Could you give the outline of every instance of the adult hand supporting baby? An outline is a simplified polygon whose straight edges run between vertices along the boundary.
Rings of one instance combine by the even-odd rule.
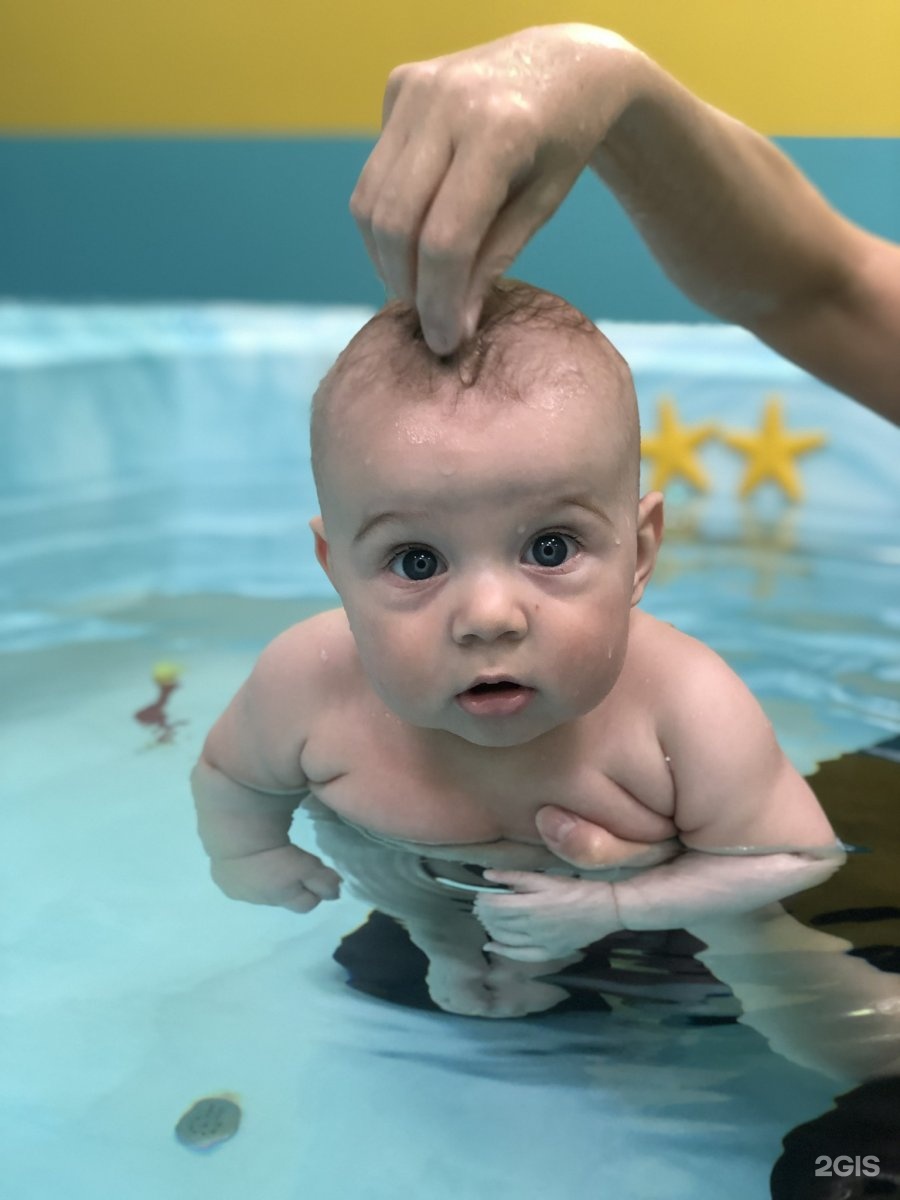
[[[620,838],[607,829],[588,820],[571,811],[557,805],[546,805],[536,813],[536,827],[546,847],[559,858],[578,868],[593,869],[622,866],[646,868],[671,859],[678,851],[672,839],[656,843],[638,842]]]
[[[607,831],[563,809],[549,806],[539,812],[538,824],[548,848],[578,866],[655,866],[624,881],[609,882],[516,871],[486,870],[484,879],[510,887],[512,894],[490,893],[479,895],[474,911],[493,940],[484,949],[524,961],[542,961],[574,952],[618,930],[686,928],[708,941],[706,928],[820,884],[842,865],[845,857],[839,843],[793,852],[760,849],[758,853],[733,855],[688,851],[673,858],[673,841],[649,846],[621,841]],[[559,821],[560,816],[573,820],[570,828]]]
[[[634,92],[631,80],[646,57],[617,35],[585,24],[537,27],[458,53],[397,67],[388,78],[383,107],[383,131],[357,183],[349,204],[377,271],[392,294],[417,306],[426,342],[435,353],[448,354],[475,331],[486,288],[506,270],[535,231],[551,217]]]

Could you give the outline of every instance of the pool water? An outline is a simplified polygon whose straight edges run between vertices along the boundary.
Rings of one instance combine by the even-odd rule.
[[[332,952],[368,911],[348,896],[304,916],[230,902],[214,889],[196,836],[187,778],[208,729],[269,640],[288,625],[336,602],[312,558],[309,482],[297,474],[303,446],[285,455],[286,429],[302,430],[296,363],[320,375],[360,316],[344,315],[308,364],[309,322],[285,313],[145,314],[110,313],[73,342],[72,313],[42,312],[44,342],[72,371],[36,358],[28,312],[7,312],[8,367],[0,412],[16,454],[0,497],[7,574],[0,625],[2,691],[4,980],[0,1120],[4,1191],[23,1200],[266,1196],[268,1200],[423,1197],[433,1200],[578,1194],[694,1200],[726,1188],[733,1200],[762,1197],[786,1132],[826,1110],[840,1084],[773,1051],[759,1033],[743,1024],[693,1024],[677,1004],[614,996],[607,1011],[562,1012],[496,1023],[407,1008],[351,990]],[[897,460],[897,432],[793,375],[787,380],[799,424],[825,423],[847,452],[818,477],[811,462],[806,503],[792,508],[770,494],[740,505],[724,458],[706,497],[672,491],[668,540],[643,606],[711,644],[742,674],[770,714],[784,747],[801,770],[891,736],[900,724],[896,507],[881,482]],[[227,1095],[242,1111],[234,1138],[200,1152],[175,1139],[175,1124],[198,1099]],[[683,369],[655,333],[630,333],[650,398]],[[699,412],[722,379],[715,337],[696,351],[696,386],[683,412]],[[751,363],[734,395],[734,424],[753,421],[749,397],[763,389],[754,352],[727,330],[730,366],[739,348]],[[261,452],[249,417],[262,392],[279,437]],[[194,408],[211,418],[217,390],[231,425],[210,443]],[[124,394],[146,410],[110,452]],[[77,450],[66,402],[93,413]],[[162,663],[177,682],[161,711],[153,675]],[[158,342],[104,358],[103,348],[150,335]],[[315,849],[302,813],[293,833],[300,844]],[[34,416],[45,405],[46,444]],[[131,390],[109,384],[118,371]]]

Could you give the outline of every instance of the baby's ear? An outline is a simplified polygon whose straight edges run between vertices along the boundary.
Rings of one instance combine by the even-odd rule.
[[[663,535],[664,513],[663,495],[659,492],[650,492],[639,501],[636,535],[637,539],[637,556],[631,602],[632,606],[638,603],[653,572]]]
[[[315,553],[317,559],[330,580],[331,574],[329,563],[329,547],[325,535],[324,523],[320,514],[310,519],[309,526],[314,535]]]

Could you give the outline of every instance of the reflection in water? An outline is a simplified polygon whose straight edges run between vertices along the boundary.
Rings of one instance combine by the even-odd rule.
[[[784,1056],[837,1078],[855,1082],[900,1072],[900,909],[897,905],[896,871],[900,855],[896,810],[900,766],[881,753],[849,755],[822,766],[809,780],[839,836],[862,852],[850,855],[844,867],[818,888],[800,894],[729,927],[722,923],[697,931],[710,947],[700,955],[703,962],[729,983],[743,1004],[742,1022],[757,1028]]]
[[[736,561],[750,576],[745,592],[757,600],[769,599],[776,594],[792,590],[786,578],[807,579],[814,575],[815,561],[802,552],[798,531],[798,510],[781,505],[772,511],[765,511],[755,504],[745,501],[737,511],[737,526],[727,535],[713,536],[708,530],[715,517],[715,499],[693,496],[666,510],[666,534],[654,572],[654,588],[671,584],[681,575],[696,572],[703,560],[704,548],[715,541],[720,558],[732,550]]]
[[[898,1194],[900,1169],[900,908],[896,904],[896,865],[900,859],[896,809],[900,768],[887,745],[878,753],[850,755],[823,765],[810,781],[836,831],[854,850],[845,866],[821,886],[753,913],[707,923],[688,932],[618,933],[589,948],[580,962],[553,973],[551,982],[570,993],[552,1013],[588,1010],[625,1024],[619,1035],[628,1038],[628,1011],[653,1014],[659,1023],[679,1027],[729,1025],[737,1021],[761,1034],[779,1055],[850,1087],[833,1111],[789,1134],[773,1177],[773,1196],[790,1200]],[[345,938],[335,957],[347,970],[354,989],[415,1008],[437,1008],[426,984],[427,960],[397,921],[376,911],[362,928]],[[720,1074],[704,1069],[689,1080],[680,1066],[676,1081],[682,1103],[709,1101],[736,1072],[732,1062]],[[876,1190],[869,1176],[815,1175],[816,1157],[856,1154],[879,1158]],[[629,1093],[640,1083],[658,1107],[662,1080],[655,1066],[642,1075],[633,1062],[626,1069]],[[596,1080],[615,1090],[608,1060],[597,1065]],[[456,897],[461,912],[466,909],[464,897]],[[716,1036],[711,1028],[696,1032]]]

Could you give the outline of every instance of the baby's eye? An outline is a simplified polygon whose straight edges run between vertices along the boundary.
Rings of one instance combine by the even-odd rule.
[[[569,558],[571,553],[577,552],[578,544],[572,537],[558,532],[553,532],[540,535],[534,540],[526,553],[526,560],[539,566],[552,568],[560,566]]]
[[[423,547],[410,547],[397,553],[390,561],[389,568],[394,574],[411,581],[424,581],[436,574],[439,569],[440,565],[437,555],[432,551]]]

